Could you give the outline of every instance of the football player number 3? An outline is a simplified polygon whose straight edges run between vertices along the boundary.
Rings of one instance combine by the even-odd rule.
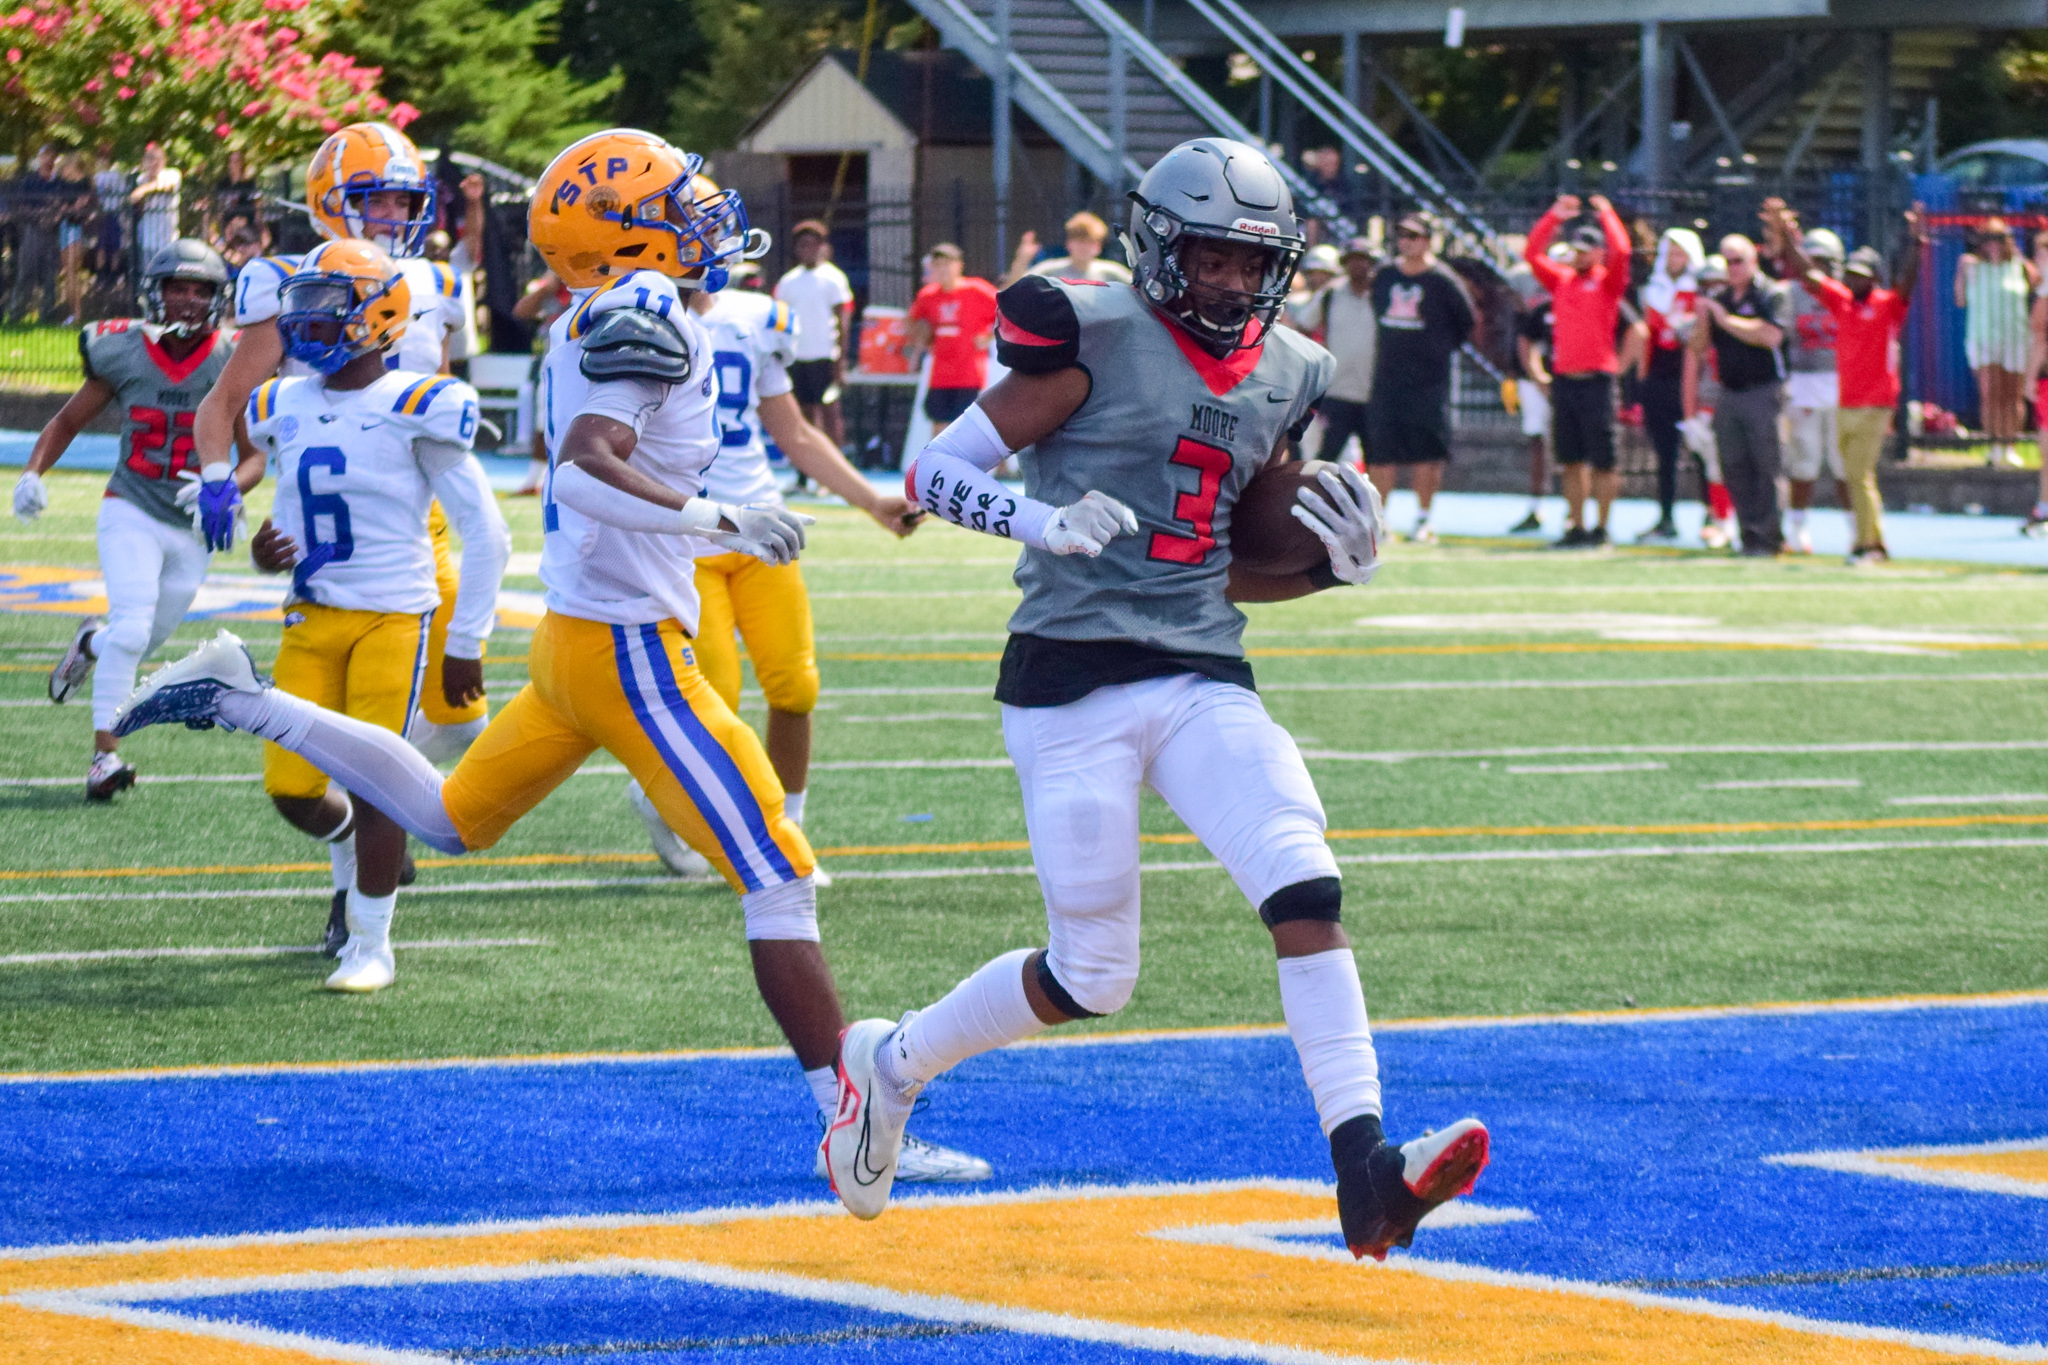
[[[312,486],[312,476],[315,469],[326,469],[338,477],[346,473],[347,462],[343,451],[332,446],[306,449],[299,457],[296,481],[309,545],[304,547],[307,553],[324,544],[333,547],[332,562],[346,561],[352,556],[353,542],[350,513],[344,498],[338,493],[316,493]],[[324,541],[320,535],[320,520],[323,516],[331,521],[333,535]]]
[[[1200,475],[1195,491],[1178,493],[1174,506],[1174,519],[1191,527],[1192,536],[1155,532],[1150,540],[1148,559],[1186,565],[1200,565],[1217,543],[1213,535],[1215,514],[1224,478],[1232,468],[1233,456],[1227,451],[1183,436],[1170,457],[1170,463],[1195,469]]]
[[[126,462],[130,470],[145,478],[157,479],[174,477],[190,465],[194,451],[193,425],[195,414],[189,411],[168,413],[161,409],[134,406],[129,409],[128,419],[135,427],[130,444],[130,454]]]

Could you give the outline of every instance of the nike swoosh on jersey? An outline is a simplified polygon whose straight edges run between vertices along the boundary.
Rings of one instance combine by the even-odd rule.
[[[1293,395],[1279,392],[1269,391],[1266,396],[1268,403],[1278,403],[1290,401]]]

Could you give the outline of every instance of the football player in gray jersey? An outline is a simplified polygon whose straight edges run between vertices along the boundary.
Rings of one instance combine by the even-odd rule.
[[[68,650],[49,678],[49,698],[61,704],[91,675],[96,748],[86,779],[86,797],[103,802],[135,782],[135,769],[118,758],[112,716],[135,686],[138,667],[180,624],[206,572],[209,552],[195,533],[191,509],[197,478],[192,436],[195,411],[234,351],[217,329],[230,278],[223,258],[203,241],[181,238],[161,248],[144,267],[144,318],[90,323],[79,336],[85,382],[41,432],[14,493],[14,513],[28,523],[48,505],[41,475],[58,462],[78,434],[112,402],[122,415],[119,457],[98,512],[98,551],[109,604],[107,617],[89,617],[78,626]],[[233,477],[245,490],[260,479],[264,461],[240,425],[234,434],[242,457]]]
[[[1017,578],[1024,590],[996,687],[1049,917],[1049,947],[999,956],[925,1011],[853,1024],[842,1043],[840,1108],[823,1146],[837,1194],[855,1215],[874,1218],[886,1207],[902,1126],[921,1087],[960,1060],[1072,1020],[1110,1014],[1128,1002],[1139,972],[1139,796],[1154,789],[1229,871],[1273,935],[1284,1014],[1333,1155],[1342,1232],[1354,1255],[1384,1257],[1430,1209],[1470,1189],[1488,1155],[1488,1134],[1477,1120],[1429,1114],[1436,1132],[1397,1147],[1384,1140],[1379,1077],[1357,965],[1339,921],[1341,883],[1315,789],[1292,738],[1264,713],[1242,647],[1240,601],[1278,601],[1372,578],[1384,529],[1377,496],[1355,469],[1323,474],[1291,513],[1323,541],[1329,560],[1309,573],[1265,577],[1236,569],[1229,550],[1232,504],[1254,473],[1286,456],[1333,372],[1332,357],[1300,334],[1272,327],[1304,244],[1285,183],[1262,152],[1241,143],[1205,137],[1176,147],[1148,172],[1133,195],[1134,285],[1026,278],[1001,294],[996,344],[1010,373],[916,459],[908,489],[928,511],[968,528],[1024,542]],[[1026,449],[1022,497],[989,475],[1011,452]]]

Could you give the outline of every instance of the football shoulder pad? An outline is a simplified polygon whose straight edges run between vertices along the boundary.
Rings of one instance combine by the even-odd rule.
[[[590,293],[571,309],[566,334],[570,340],[581,340],[605,313],[622,309],[640,309],[670,320],[678,319],[686,310],[686,305],[673,280],[652,270],[635,270]]]
[[[478,399],[475,390],[466,382],[444,374],[402,376],[409,381],[399,388],[392,405],[392,420],[420,437],[467,447],[472,444],[478,420]]]
[[[598,382],[622,379],[642,379],[673,384],[688,380],[692,371],[690,347],[675,323],[655,312],[633,306],[604,311],[582,332],[579,368],[585,377]]]
[[[996,351],[999,362],[1010,370],[1028,374],[1046,374],[1074,366],[1078,360],[1080,325],[1073,301],[1062,284],[1048,277],[1027,275],[997,295]]]

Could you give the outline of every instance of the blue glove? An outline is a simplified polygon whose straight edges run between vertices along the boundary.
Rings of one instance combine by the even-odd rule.
[[[208,548],[213,551],[225,551],[233,548],[243,515],[243,501],[238,485],[227,472],[228,466],[224,463],[206,467],[208,471],[217,469],[223,472],[219,478],[202,475],[195,508],[197,526]]]

